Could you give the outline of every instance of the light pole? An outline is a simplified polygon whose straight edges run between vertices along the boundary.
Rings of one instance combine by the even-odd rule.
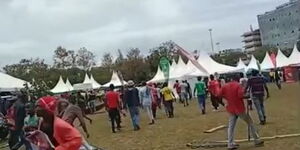
[[[212,35],[212,29],[209,29],[210,34],[210,38],[211,42],[212,53],[214,53],[214,47]]]

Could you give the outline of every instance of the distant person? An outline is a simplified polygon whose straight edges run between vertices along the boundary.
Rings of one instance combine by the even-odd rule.
[[[169,84],[165,83],[163,85],[163,89],[162,87],[161,91],[163,98],[164,102],[168,115],[169,118],[173,118],[174,116],[174,110],[173,101],[175,97],[171,89],[167,87],[169,86],[167,85]]]
[[[281,90],[282,86],[281,88],[281,82],[282,78],[281,80],[281,74],[277,68],[275,71],[275,82],[279,90]]]
[[[148,86],[152,86],[151,88],[152,104],[152,111],[154,119],[156,119],[156,115],[157,107],[160,108],[161,108],[161,99],[160,90],[157,86],[156,84],[153,84]]]
[[[233,150],[238,148],[238,146],[234,141],[234,131],[236,124],[237,120],[239,117],[245,121],[248,125],[250,129],[251,134],[254,139],[255,146],[263,146],[264,142],[260,139],[253,122],[251,118],[245,111],[245,106],[243,101],[244,93],[244,88],[240,85],[238,81],[240,79],[237,77],[233,77],[232,81],[223,86],[219,95],[225,99],[226,99],[227,103],[226,107],[227,111],[229,114],[228,137],[228,148],[229,150]]]
[[[181,95],[181,89],[180,84],[178,80],[176,80],[174,86],[173,87],[176,91],[177,96],[178,95],[180,103],[183,103]],[[175,100],[176,102],[176,99]]]
[[[134,131],[136,131],[140,130],[140,124],[139,126],[140,119],[139,112],[140,102],[139,97],[139,93],[138,89],[134,87],[134,82],[131,80],[129,80],[128,83],[128,87],[125,91],[124,96],[124,100],[125,106],[127,106],[129,110],[131,116],[132,122],[134,129]]]
[[[184,79],[180,85],[181,97],[182,103],[183,101],[184,107],[185,107],[189,105],[188,98],[188,91],[187,90],[188,86],[185,82]]]
[[[79,91],[77,94],[77,104],[81,109],[84,116],[84,118],[85,118],[91,122],[89,123],[92,123],[92,119],[87,116],[85,112],[86,110],[86,103],[85,99],[81,94]],[[85,93],[86,99],[87,97],[87,93]]]
[[[265,90],[267,94],[267,98],[269,97],[269,93],[268,88],[265,81],[263,77],[259,76],[259,74],[258,70],[252,70],[252,78],[251,76],[248,80],[248,83],[246,89],[250,91],[252,100],[255,106],[259,117],[260,123],[262,125],[264,125],[266,122],[266,117],[264,103]]]
[[[121,124],[120,126],[121,121],[120,110],[120,97],[119,93],[114,91],[114,87],[115,88],[113,84],[112,83],[109,87],[109,91],[105,94],[105,102],[107,110],[108,111],[111,123],[112,131],[114,133],[116,133],[115,128],[115,122],[117,126],[117,130],[120,130],[121,128]]]
[[[186,79],[185,82],[187,85],[187,89],[186,90],[188,94],[188,99],[191,100],[192,100],[193,96],[192,98],[192,90],[190,84]]]
[[[275,82],[275,73],[272,69],[269,73],[270,78],[270,82],[273,82],[271,83]]]
[[[27,116],[26,117],[24,120],[24,131],[27,132],[33,131],[38,129],[39,121],[39,117],[37,117],[34,106],[34,104],[27,104],[26,107]]]
[[[208,84],[208,90],[210,94],[211,98],[211,102],[215,112],[216,110],[217,112],[219,105],[220,104],[224,106],[224,103],[221,101],[223,100],[218,97],[218,92],[219,92],[221,87],[219,81],[215,79],[214,75],[210,75],[210,80]]]
[[[203,82],[201,77],[198,77],[197,80],[198,80],[196,84],[195,83],[194,94],[197,94],[197,96],[199,108],[201,110],[202,114],[205,114],[206,113],[205,109],[206,105],[205,107],[206,91],[206,87],[204,82]]]
[[[247,90],[246,87],[247,89],[248,80],[247,76],[246,78],[245,75],[242,73],[240,73],[240,82],[239,80],[240,85],[244,88],[245,92]],[[248,92],[249,94],[249,98],[247,99],[247,103],[249,107],[249,110],[253,110],[252,105],[252,99],[250,97],[251,93],[250,95],[250,92]]]
[[[74,123],[77,118],[83,130],[86,134],[87,138],[89,138],[89,132],[88,132],[84,118],[84,114],[80,108],[80,107],[77,106],[72,104],[67,101],[63,100],[59,100],[57,103],[57,110],[58,114],[57,116],[68,123],[72,126],[74,126]]]
[[[147,112],[148,118],[149,116],[150,121],[149,125],[151,125],[155,123],[152,110],[152,99],[151,90],[149,86],[144,82],[143,84],[142,82],[142,86],[143,86],[140,90],[139,97],[140,95],[140,100],[143,107]]]
[[[12,119],[10,123],[11,123],[10,134],[8,141],[9,146],[11,150],[17,150],[25,143],[26,149],[30,149],[30,145],[26,142],[25,135],[23,130],[25,117],[26,117],[26,113],[25,104],[27,100],[27,96],[23,94],[19,94],[17,97],[17,99],[12,105],[9,109],[9,114],[8,112],[9,117],[8,118]]]

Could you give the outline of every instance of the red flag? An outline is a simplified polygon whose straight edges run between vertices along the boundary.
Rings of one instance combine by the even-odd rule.
[[[276,69],[276,56],[274,52],[272,52],[270,56],[271,59],[273,64],[275,67]]]
[[[175,44],[175,47],[178,48],[178,52],[182,55],[183,55],[189,59],[198,69],[204,73],[209,74],[207,70],[201,65],[200,65],[193,55],[188,52],[179,46],[180,45]]]

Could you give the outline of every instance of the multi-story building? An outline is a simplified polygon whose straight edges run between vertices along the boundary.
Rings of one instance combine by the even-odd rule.
[[[276,9],[265,13],[261,15],[258,15],[258,20],[260,31],[262,41],[262,45],[275,46],[277,46],[281,48],[292,48],[298,41],[299,43],[300,35],[300,0],[290,0],[290,1],[277,7],[276,8]]]
[[[251,28],[249,32],[245,32],[242,36],[244,40],[243,41],[245,45],[244,44],[245,51],[254,51],[262,46],[261,38],[260,35],[260,31],[259,29],[253,30],[251,26]]]

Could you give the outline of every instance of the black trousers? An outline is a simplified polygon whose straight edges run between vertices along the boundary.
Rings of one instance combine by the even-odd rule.
[[[223,107],[225,105],[222,100],[222,99],[218,97],[211,94],[211,100],[212,106],[216,109],[218,109],[220,103]]]
[[[117,124],[117,128],[120,128],[121,127],[120,124],[121,121],[120,114],[119,110],[116,108],[110,108],[109,111],[109,116],[111,120],[111,123],[112,131],[115,132],[115,123]]]
[[[173,101],[165,101],[165,105],[167,109],[168,113],[169,118],[170,117],[174,117],[174,112]]]

